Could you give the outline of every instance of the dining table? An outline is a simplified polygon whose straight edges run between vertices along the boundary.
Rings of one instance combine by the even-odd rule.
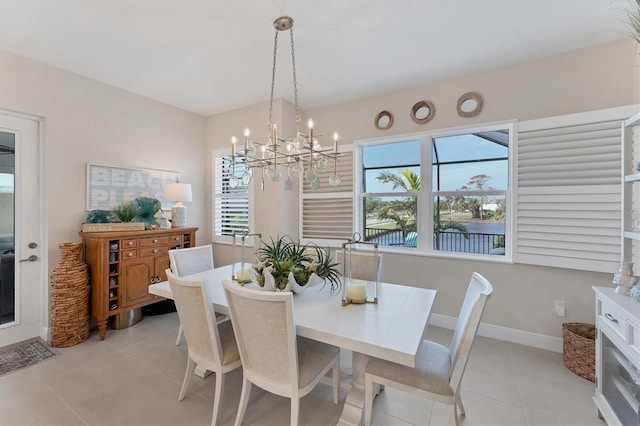
[[[349,304],[343,306],[341,291],[331,292],[330,284],[312,286],[293,296],[294,321],[297,335],[334,345],[352,352],[352,378],[346,387],[348,391],[338,425],[360,425],[362,419],[364,403],[364,375],[366,364],[371,356],[415,368],[417,353],[429,320],[437,292],[431,289],[380,282],[377,289],[377,303]],[[228,306],[222,283],[223,279],[231,281],[232,271],[242,270],[242,263],[222,266],[185,277],[206,280],[216,313],[228,314]],[[171,288],[167,281],[149,285],[149,293],[172,300]],[[367,293],[373,294],[374,282],[367,282]],[[252,287],[259,287],[254,283],[247,283]]]

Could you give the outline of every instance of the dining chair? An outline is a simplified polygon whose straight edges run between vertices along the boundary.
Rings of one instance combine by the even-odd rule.
[[[214,265],[212,245],[204,245],[195,247],[169,250],[170,263],[172,272],[179,277],[183,277],[189,275],[208,270],[213,269]],[[175,345],[179,345],[183,334],[182,326],[180,325]],[[216,313],[217,321],[225,320],[228,317]]]
[[[457,425],[457,409],[459,405],[461,415],[465,416],[465,412],[460,395],[460,386],[464,371],[486,302],[493,292],[493,287],[482,275],[473,272],[460,312],[452,340],[448,348],[435,342],[424,339],[416,357],[416,367],[413,368],[371,357],[365,369],[365,426],[371,425],[374,385],[390,386],[405,392],[418,395],[431,400],[449,405],[450,424]]]
[[[181,402],[184,398],[194,371],[197,365],[215,373],[216,379],[212,421],[212,425],[216,425],[226,373],[241,367],[241,361],[231,321],[216,323],[212,300],[206,280],[202,279],[181,278],[167,269],[166,273],[188,347],[188,360],[182,387],[178,398]]]
[[[241,425],[246,411],[251,390],[253,384],[269,392],[291,399],[291,425],[298,424],[300,398],[310,393],[330,369],[332,372],[332,379],[334,403],[338,404],[339,380],[339,347],[323,343],[296,335],[293,314],[293,292],[268,292],[242,287],[225,280],[223,283],[233,326],[235,331],[243,367],[243,385],[235,425]]]
[[[373,253],[363,252],[351,252],[351,278],[369,281],[376,281],[375,270],[375,261],[376,257]],[[382,276],[384,255],[379,253],[378,256],[377,279],[380,283]],[[343,253],[341,250],[337,250],[336,255],[336,262],[340,264],[340,270],[342,270],[343,257]]]

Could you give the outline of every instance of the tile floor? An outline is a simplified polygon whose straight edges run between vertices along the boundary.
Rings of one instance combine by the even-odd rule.
[[[178,325],[177,314],[172,314],[146,317],[135,326],[121,330],[108,330],[106,339],[100,342],[95,331],[89,340],[70,348],[59,348],[59,357],[0,377],[0,425],[210,425],[215,376],[192,380],[191,391],[181,403],[177,400],[183,377],[187,353],[185,344],[174,346]],[[477,337],[463,381],[462,395],[467,414],[461,425],[605,425],[595,415],[592,399],[595,385],[565,369],[560,354],[486,338]],[[374,409],[374,425],[439,425],[448,422],[446,406],[424,401],[388,388],[376,398]],[[266,393],[254,387],[244,423],[248,425],[289,425],[289,400]],[[332,404],[331,387],[321,384],[311,393],[302,399],[300,425],[335,425],[343,406]],[[219,424],[233,425],[241,388],[241,369],[227,375]],[[452,335],[451,331],[432,327],[427,331],[427,337],[446,344]],[[344,353],[343,368],[350,371],[350,353]],[[341,392],[341,404],[346,394]]]

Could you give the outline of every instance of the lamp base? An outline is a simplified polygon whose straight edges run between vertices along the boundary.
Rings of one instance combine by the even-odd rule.
[[[172,228],[186,227],[187,223],[187,213],[185,205],[176,205],[172,207]]]

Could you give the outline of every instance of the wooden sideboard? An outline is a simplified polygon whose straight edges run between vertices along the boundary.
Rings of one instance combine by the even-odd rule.
[[[110,316],[159,301],[164,299],[148,292],[149,285],[166,280],[165,270],[170,267],[168,251],[172,249],[192,247],[196,245],[196,233],[197,227],[154,230],[80,233],[83,238],[85,261],[89,268],[91,291],[91,313],[97,320],[101,341],[105,338],[107,323]]]

